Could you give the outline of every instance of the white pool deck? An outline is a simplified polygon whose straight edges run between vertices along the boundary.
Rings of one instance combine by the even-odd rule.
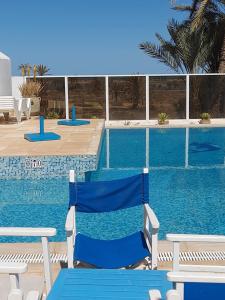
[[[18,123],[6,124],[0,123],[0,156],[45,156],[60,155],[64,156],[89,154],[90,155],[95,155],[97,154],[102,131],[104,127],[104,120],[96,120],[98,119],[91,120],[90,124],[82,126],[67,126],[57,125],[57,120],[45,120],[45,132],[55,132],[61,136],[61,140],[38,142],[30,142],[24,139],[24,134],[26,133],[39,132],[39,122],[38,118],[32,118],[32,119]]]
[[[25,121],[19,124],[0,124],[0,156],[31,155],[67,155],[90,154],[97,154],[102,132],[104,126],[108,128],[145,128],[143,127],[156,128],[203,127],[225,127],[225,119],[215,119],[211,120],[211,124],[205,125],[200,125],[197,120],[171,120],[169,125],[158,126],[156,120],[152,121],[111,121],[104,123],[104,120],[92,120],[90,125],[75,127],[57,126],[57,120],[46,120],[46,131],[54,131],[62,136],[61,141],[45,142],[45,148],[42,143],[31,143],[23,139],[24,133],[33,132],[37,132],[39,127],[37,118],[32,118],[31,120]],[[22,285],[25,291],[32,289],[41,289],[43,285],[43,264],[29,264],[27,273],[22,276]],[[14,244],[0,243],[0,255],[11,253],[15,254],[28,253],[41,253],[41,243],[20,243]],[[225,244],[216,245],[214,244],[190,243],[182,243],[181,247],[182,251],[221,251],[225,252]],[[6,294],[9,287],[9,282],[7,276],[0,275],[0,300],[7,299]],[[58,243],[50,243],[51,253],[66,254],[66,242],[60,242]],[[164,241],[159,241],[159,252],[172,252],[172,246],[170,242]],[[159,269],[171,270],[172,262],[159,262]],[[55,279],[60,269],[60,263],[52,263],[53,273],[53,279]],[[210,262],[210,264],[225,265],[225,262],[221,260]],[[205,264],[202,260],[201,264]]]

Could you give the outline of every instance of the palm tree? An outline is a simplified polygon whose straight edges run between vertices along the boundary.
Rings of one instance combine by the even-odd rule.
[[[204,36],[199,37],[199,33],[191,32],[189,22],[185,22],[180,24],[173,19],[169,23],[167,27],[170,36],[170,41],[165,41],[160,34],[155,34],[159,42],[159,46],[149,42],[141,43],[139,46],[144,52],[154,58],[157,58],[161,62],[162,62],[178,73],[194,73],[206,71],[207,67],[206,60],[209,54],[210,48]]]
[[[19,68],[17,69],[21,71],[21,75],[24,76],[28,75],[27,74],[27,66],[30,64],[21,64],[17,67]]]
[[[40,64],[36,66],[37,74],[40,76],[48,75],[47,74],[49,71],[51,69],[46,66],[42,64]]]
[[[26,71],[28,77],[29,75],[30,77],[31,73],[32,66],[29,64],[24,65],[26,66]]]
[[[212,51],[211,64],[214,60],[214,72],[221,72],[225,73],[225,0],[192,0],[192,4],[187,6],[174,6],[174,9],[189,12],[189,19],[191,22],[191,31],[201,31],[207,36],[208,40],[212,45]]]

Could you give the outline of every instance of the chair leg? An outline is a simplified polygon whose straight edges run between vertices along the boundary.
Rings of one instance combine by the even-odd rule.
[[[15,114],[16,113],[17,124],[18,123],[22,122],[21,121],[21,117],[22,118],[21,112],[20,112],[16,110]]]
[[[29,112],[27,111],[25,112],[26,120],[30,119],[29,118]]]
[[[74,240],[73,235],[69,235],[68,237],[67,235],[67,252],[68,264],[68,268],[74,268],[73,259],[74,242]]]
[[[184,300],[184,283],[180,282],[176,282],[178,283],[175,283],[175,286],[178,293],[180,297],[180,300]]]
[[[30,119],[31,117],[31,106],[26,112],[27,119]]]
[[[158,234],[152,234],[152,270],[157,269],[158,255]]]
[[[150,257],[146,257],[145,260],[146,260],[148,269],[151,270],[152,267],[151,262],[152,264]]]

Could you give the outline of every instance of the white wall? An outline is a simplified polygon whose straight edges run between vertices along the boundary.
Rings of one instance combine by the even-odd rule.
[[[0,96],[11,96],[12,94],[12,90],[11,73],[11,59],[1,52],[0,53]]]
[[[21,97],[21,95],[18,87],[23,83],[25,79],[21,76],[13,76],[12,79],[12,96],[16,98]]]

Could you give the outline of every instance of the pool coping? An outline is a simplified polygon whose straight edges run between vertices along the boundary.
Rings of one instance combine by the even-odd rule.
[[[199,124],[199,119],[191,119],[187,120],[183,119],[177,119],[169,120],[169,124],[162,125],[158,125],[158,124],[157,120],[148,120],[150,121],[142,120],[128,120],[112,121],[114,120],[109,121],[105,121],[105,128],[112,129],[116,128],[120,129],[120,128],[124,129],[141,128],[172,128],[208,128],[225,127],[225,118],[221,119],[211,119],[211,123],[209,124]]]

